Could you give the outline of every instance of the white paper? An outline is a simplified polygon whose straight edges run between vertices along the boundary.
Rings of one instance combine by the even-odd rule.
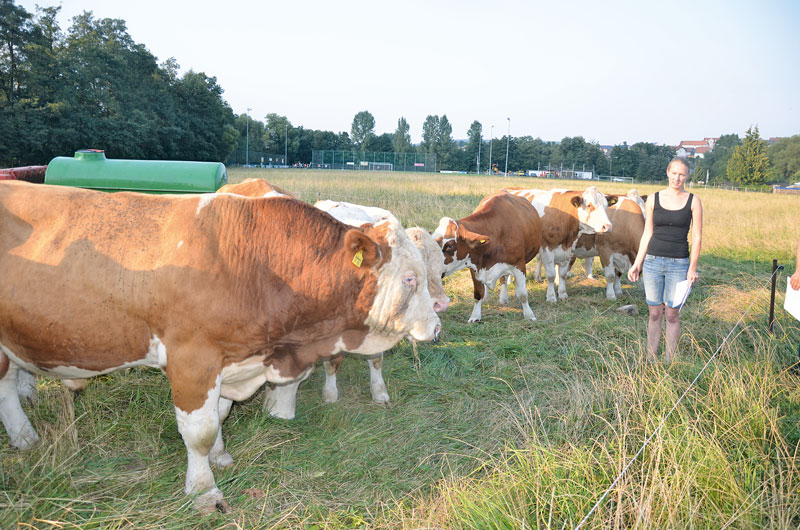
[[[688,297],[692,287],[692,283],[687,279],[676,284],[675,289],[673,296],[673,303],[680,302],[676,306],[680,310],[685,303]]]
[[[793,290],[790,284],[789,278],[787,278],[787,288],[784,306],[784,309],[796,319],[800,321],[800,290]]]

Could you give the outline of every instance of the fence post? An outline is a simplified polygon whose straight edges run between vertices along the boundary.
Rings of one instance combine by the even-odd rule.
[[[771,290],[770,297],[770,308],[768,326],[769,332],[773,335],[774,313],[775,298],[776,286],[776,271],[778,268],[777,259],[773,259],[772,270]]]

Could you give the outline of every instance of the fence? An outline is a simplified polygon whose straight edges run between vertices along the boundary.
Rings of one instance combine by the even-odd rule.
[[[246,165],[264,167],[286,167],[286,160],[284,154],[272,154],[263,152],[259,152],[251,150],[247,152],[243,149],[237,149],[232,152],[225,161],[225,166]]]
[[[323,169],[374,170],[382,170],[428,172],[436,172],[436,154],[416,153],[370,152],[321,150],[312,150],[312,156],[311,167]]]

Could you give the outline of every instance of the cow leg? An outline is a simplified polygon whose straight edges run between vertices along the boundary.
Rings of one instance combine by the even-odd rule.
[[[382,404],[389,404],[390,398],[388,394],[388,390],[382,376],[382,372],[383,352],[376,357],[368,360],[370,371],[370,388],[373,401]]]
[[[233,464],[233,458],[225,449],[224,442],[222,436],[222,426],[230,411],[232,404],[232,400],[220,397],[218,409],[219,415],[219,426],[215,442],[210,452],[209,456],[210,464],[217,468],[222,469]]]
[[[567,276],[568,278],[573,277],[572,269],[577,259],[574,255],[570,260],[568,265],[567,272]]]
[[[0,351],[0,366],[7,363],[7,369],[0,382],[0,418],[8,435],[11,446],[21,450],[28,449],[37,442],[39,438],[21,407],[18,390],[18,366],[9,360],[5,354]]]
[[[587,279],[595,279],[593,275],[593,264],[594,256],[590,256],[584,259],[584,265]]]
[[[528,295],[527,291],[525,270],[523,265],[522,271],[521,269],[515,267],[513,271],[516,286],[515,289],[517,298],[521,304],[524,318],[532,321],[536,321],[536,318],[528,302]]]
[[[505,275],[500,278],[500,292],[498,302],[501,305],[508,305],[508,284],[511,278],[507,275]]]
[[[17,389],[19,397],[30,404],[35,404],[37,400],[36,378],[35,375],[23,369],[19,369],[17,373]],[[0,355],[4,355],[1,352]]]
[[[220,406],[221,375],[217,375],[214,386],[206,391],[207,377],[200,376],[195,378],[186,375],[187,370],[176,376],[167,364],[167,373],[173,387],[173,397],[178,428],[186,446],[188,459],[185,490],[188,495],[196,495],[195,506],[199,511],[208,512],[216,510],[225,511],[229,508],[225,502],[222,493],[216,486],[214,476],[211,470],[209,456],[220,432]],[[202,394],[202,405],[198,408],[183,403],[194,403],[198,398],[198,394]],[[206,370],[197,370],[197,373],[205,375]],[[176,383],[179,379],[181,389]]]
[[[632,265],[631,259],[627,255],[619,253],[612,254],[612,261],[616,270],[616,276],[614,284],[614,290],[617,297],[622,296],[621,277],[622,275],[627,273]]]
[[[558,273],[559,277],[558,290],[558,298],[565,301],[568,297],[566,290],[566,284],[567,276],[569,269],[568,261],[564,260],[563,262],[558,263]]]
[[[606,288],[606,298],[610,300],[616,300],[617,296],[614,286],[615,286],[615,281],[618,281],[616,277],[616,269],[614,266],[613,262],[604,266],[604,275],[607,283]]]
[[[546,301],[553,303],[557,301],[555,293],[554,285],[556,273],[554,258],[553,253],[550,249],[542,248],[539,258],[545,269],[547,283],[546,292]]]
[[[486,289],[483,283],[478,280],[474,271],[470,268],[470,272],[472,276],[475,302],[472,313],[468,320],[469,323],[480,322],[481,320],[481,306],[483,298],[485,297]]]
[[[542,278],[542,266],[543,268],[542,260],[541,256],[536,259],[536,265],[534,275],[534,281],[539,282],[541,282]]]
[[[299,385],[310,375],[312,368],[309,368],[295,380],[286,384],[276,385],[272,390],[268,387],[265,405],[268,409],[271,416],[283,419],[290,420],[294,419],[296,410],[296,396]]]
[[[332,403],[338,401],[337,375],[343,359],[343,355],[340,354],[329,359],[323,361],[323,365],[325,370],[325,381],[322,392],[323,401],[326,403]]]

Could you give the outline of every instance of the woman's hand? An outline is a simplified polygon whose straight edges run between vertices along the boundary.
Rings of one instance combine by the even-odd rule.
[[[790,284],[793,290],[800,290],[800,265],[797,270],[795,272],[790,278]]]
[[[695,268],[690,267],[687,273],[687,280],[689,280],[691,284],[694,284],[699,278],[699,276]]]
[[[629,281],[633,282],[637,281],[640,275],[641,271],[641,265],[634,264],[629,270],[627,274]]]

